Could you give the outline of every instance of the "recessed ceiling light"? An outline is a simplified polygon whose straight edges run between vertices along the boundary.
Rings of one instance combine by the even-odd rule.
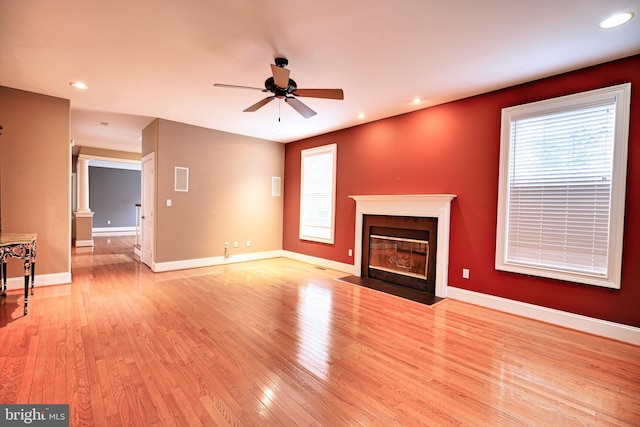
[[[412,101],[413,105],[414,103],[415,105],[420,104],[421,100],[419,97],[415,97]]]
[[[606,19],[599,24],[599,27],[603,29],[607,29],[616,27],[622,25],[632,19],[634,15],[632,12],[623,12],[625,13],[620,13],[612,16]]]
[[[363,119],[365,118],[365,114],[363,113],[359,113],[358,117],[359,119]]]
[[[88,88],[88,87],[85,83],[81,82],[70,82],[69,84],[73,87],[77,89],[83,90],[87,90]]]

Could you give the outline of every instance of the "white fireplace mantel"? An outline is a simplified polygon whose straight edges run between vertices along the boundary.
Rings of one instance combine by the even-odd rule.
[[[436,274],[435,295],[443,298],[447,296],[449,249],[450,209],[451,201],[457,196],[452,194],[416,194],[412,195],[354,195],[348,196],[356,201],[355,235],[354,258],[354,275],[360,276],[362,264],[362,249],[363,221],[364,215],[382,215],[438,218],[437,235]]]

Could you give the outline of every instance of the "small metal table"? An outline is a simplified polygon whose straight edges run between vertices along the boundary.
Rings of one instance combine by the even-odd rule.
[[[27,315],[29,288],[29,278],[31,278],[31,295],[34,294],[35,262],[36,258],[36,244],[37,234],[31,233],[0,233],[0,262],[2,265],[0,276],[1,284],[1,292],[0,296],[6,296],[7,284],[7,258],[9,257],[22,259],[24,264],[24,281],[25,285],[24,292],[24,315]]]

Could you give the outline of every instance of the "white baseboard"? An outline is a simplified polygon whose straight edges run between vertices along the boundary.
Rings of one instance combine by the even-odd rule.
[[[105,236],[109,235],[114,236],[121,236],[136,235],[136,227],[94,227],[91,232],[95,235]]]
[[[541,321],[576,330],[625,342],[636,345],[640,345],[640,328],[563,311],[521,302],[449,286],[447,296],[453,299]]]
[[[204,267],[228,264],[249,261],[253,261],[272,258],[275,258],[283,256],[282,251],[278,250],[272,251],[260,252],[244,254],[234,254],[227,258],[221,256],[217,257],[173,261],[158,263],[153,263],[152,267],[152,271],[157,272],[162,272],[185,269]]]
[[[72,277],[70,272],[65,272],[63,273],[57,273],[40,275],[36,274],[35,277],[35,288],[46,286],[65,284],[71,283]],[[24,289],[24,276],[7,278],[7,290],[13,290]]]
[[[75,247],[90,247],[94,246],[94,244],[93,240],[75,240]]]
[[[298,261],[344,272],[349,274],[353,274],[353,265],[297,253],[283,250],[276,250],[272,251],[232,255],[228,259],[221,256],[217,257],[172,261],[152,264],[152,271],[159,272],[220,265],[239,262],[252,261],[272,258],[283,257],[289,258]]]
[[[354,265],[339,262],[311,256],[289,251],[282,251],[282,256],[295,260],[307,263],[312,264],[331,269],[344,272],[350,274],[354,274]]]

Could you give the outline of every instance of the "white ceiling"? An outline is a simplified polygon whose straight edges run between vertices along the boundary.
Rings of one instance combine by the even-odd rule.
[[[77,145],[139,152],[141,130],[155,117],[276,141],[287,142],[564,72],[640,53],[640,0],[337,0],[307,1],[281,0],[55,0],[0,0],[0,85],[71,100],[71,136]],[[253,114],[241,111],[267,95],[258,91],[212,87],[216,83],[262,87],[276,56],[288,57],[291,76],[301,88],[344,88],[345,100],[300,99],[319,114],[306,120],[285,103],[273,102]],[[598,28],[599,21],[621,10],[635,12],[635,19],[620,28],[605,30]],[[70,81],[84,81],[90,89],[82,92],[69,86]],[[424,99],[418,106],[411,103],[414,96]],[[367,118],[357,119],[362,111]]]

